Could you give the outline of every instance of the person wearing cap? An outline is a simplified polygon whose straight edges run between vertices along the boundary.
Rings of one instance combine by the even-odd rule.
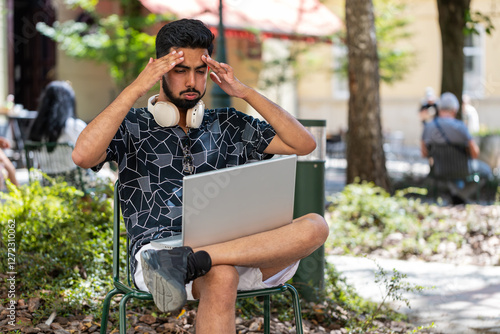
[[[428,149],[432,144],[443,144],[458,145],[467,147],[471,159],[470,164],[471,172],[479,173],[484,183],[484,179],[488,179],[493,177],[491,169],[485,162],[477,159],[480,153],[480,149],[473,139],[467,127],[464,122],[455,117],[459,108],[459,102],[457,98],[453,93],[446,92],[442,94],[438,104],[438,117],[431,121],[425,124],[422,136],[421,151],[423,157],[428,157],[429,154]],[[458,190],[454,189],[458,196],[465,202],[466,195],[470,192],[465,190],[464,181],[458,184]]]
[[[425,91],[425,97],[421,102],[421,106],[419,110],[419,115],[420,119],[424,125],[430,121],[438,115],[438,107],[436,103],[437,98],[432,87],[427,87]]]

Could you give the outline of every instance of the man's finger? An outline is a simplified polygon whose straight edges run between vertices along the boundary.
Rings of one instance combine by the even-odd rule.
[[[210,72],[210,77],[212,80],[213,81],[219,84],[222,84],[222,82],[218,76],[215,72]]]

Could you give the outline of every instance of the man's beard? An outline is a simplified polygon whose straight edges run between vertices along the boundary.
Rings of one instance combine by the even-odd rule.
[[[202,95],[200,92],[193,88],[191,88],[181,92],[180,92],[179,96],[185,93],[198,93],[199,97],[198,98],[193,100],[189,100],[181,98],[174,97],[172,92],[169,88],[167,84],[164,75],[162,78],[162,85],[163,91],[171,103],[172,103],[179,109],[190,109],[194,107],[201,99],[205,94],[206,90],[205,90]]]

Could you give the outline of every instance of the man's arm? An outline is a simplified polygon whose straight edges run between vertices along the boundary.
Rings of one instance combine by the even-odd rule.
[[[162,76],[184,60],[182,52],[174,51],[157,60],[151,59],[145,68],[139,75],[134,82],[124,89],[116,99],[93,120],[87,126],[79,136],[72,154],[73,161],[79,166],[83,168],[89,168],[95,166],[106,159],[106,150],[113,138],[123,120],[135,102],[142,96],[147,93]]]
[[[469,153],[472,159],[477,159],[479,155],[480,151],[480,150],[478,146],[473,139],[470,139],[468,143],[469,151]]]
[[[220,86],[228,95],[243,99],[255,109],[276,131],[276,135],[268,146],[263,152],[273,154],[291,154],[304,155],[308,154],[314,150],[316,146],[314,138],[295,118],[282,108],[253,89],[240,82],[234,75],[232,67],[226,64],[218,63],[210,57],[204,56],[202,58],[212,70],[210,74],[212,80]]]
[[[428,150],[426,145],[424,141],[422,139],[421,144],[421,151],[422,157],[426,158],[427,156],[428,158]]]

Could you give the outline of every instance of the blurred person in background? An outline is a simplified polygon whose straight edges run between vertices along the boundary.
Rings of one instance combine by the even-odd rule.
[[[16,172],[15,167],[10,160],[6,155],[2,149],[10,148],[10,142],[6,139],[0,136],[0,189],[4,190],[3,189],[4,185],[4,179],[9,179],[11,183],[16,186],[20,186],[16,178]]]
[[[38,114],[30,131],[29,140],[37,142],[54,142],[75,144],[78,137],[82,130],[86,127],[86,123],[76,117],[76,109],[75,94],[73,89],[69,83],[64,81],[52,81],[45,89],[42,93],[38,110]]]
[[[462,98],[462,115],[464,123],[466,124],[468,129],[471,134],[475,134],[479,132],[480,128],[478,113],[475,107],[471,104],[471,100],[468,95],[464,94]]]
[[[419,114],[420,119],[424,125],[425,124],[433,119],[438,116],[438,107],[436,102],[437,98],[432,87],[427,87],[425,91],[425,96],[422,100],[420,105]]]
[[[480,153],[480,149],[473,139],[468,129],[463,121],[456,118],[456,115],[460,106],[459,101],[453,93],[446,92],[442,94],[438,103],[439,107],[438,117],[426,124],[422,135],[421,152],[423,157],[429,157],[429,148],[434,144],[446,144],[454,146],[462,146],[467,148],[469,156],[469,165],[470,173],[478,173],[481,177],[481,182],[477,186],[482,187],[486,180],[493,178],[492,171],[488,164],[483,161],[477,159]],[[455,204],[460,204],[465,203],[470,194],[476,191],[475,187],[465,187],[465,182],[461,181],[454,184],[450,184],[451,191],[455,196],[454,200]]]

